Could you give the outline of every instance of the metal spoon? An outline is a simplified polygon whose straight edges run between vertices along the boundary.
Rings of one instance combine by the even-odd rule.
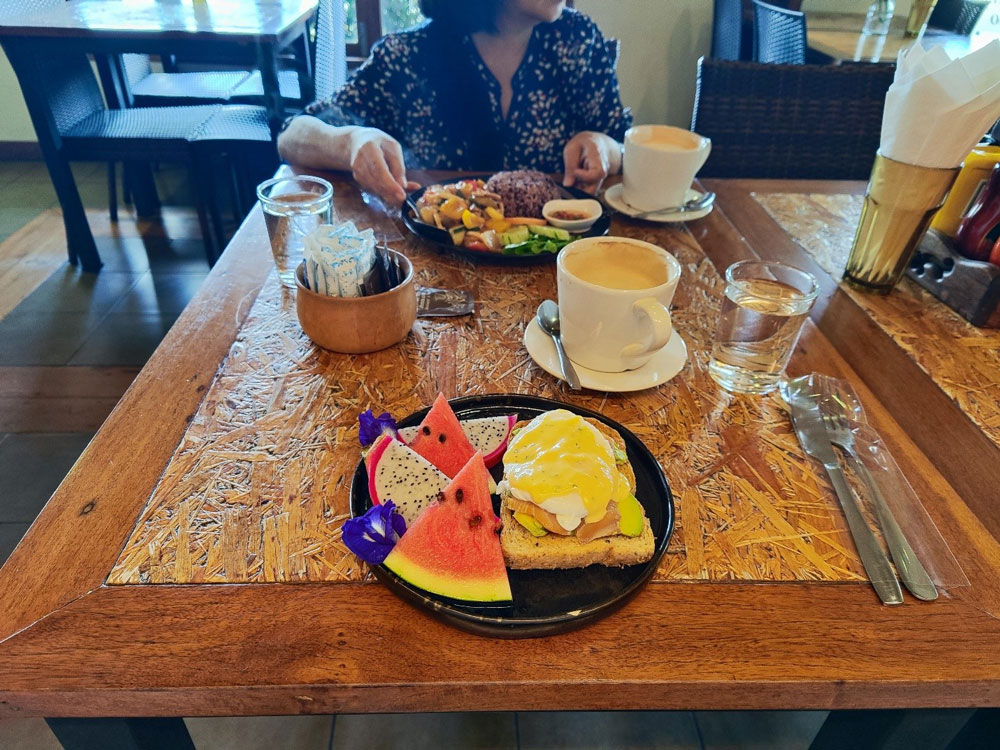
[[[707,192],[677,207],[664,207],[666,208],[627,214],[632,218],[643,218],[655,214],[666,214],[664,215],[691,213],[702,210],[711,206],[714,202],[717,195],[713,192]]]
[[[557,304],[551,300],[545,300],[538,306],[537,319],[542,330],[553,338],[560,361],[560,365],[565,379],[571,389],[576,390],[581,390],[580,381],[572,363],[565,353],[560,336],[559,310]]]

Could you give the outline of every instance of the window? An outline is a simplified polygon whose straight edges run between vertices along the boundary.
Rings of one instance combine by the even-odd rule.
[[[419,0],[343,0],[346,12],[348,56],[363,57],[367,55],[372,44],[384,34],[406,29],[422,21],[423,17],[419,9]]]

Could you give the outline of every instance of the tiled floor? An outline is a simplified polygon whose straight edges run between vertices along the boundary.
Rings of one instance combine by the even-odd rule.
[[[18,425],[14,433],[0,433],[0,564],[5,560],[93,434],[79,431],[81,419],[96,428],[102,409],[109,411],[131,372],[124,367],[141,367],[208,273],[203,248],[189,220],[175,223],[188,229],[182,234],[137,236],[125,226],[97,236],[104,267],[99,275],[84,274],[65,264],[0,321],[0,367],[8,376],[16,370],[20,384],[6,390],[0,381],[0,424]],[[569,712],[565,713],[524,713],[349,715],[338,717],[332,734],[330,717],[269,717],[186,720],[198,750],[313,750],[459,748],[486,749],[600,748],[680,750],[806,749],[826,714],[818,713]],[[0,163],[0,243],[57,202],[42,165]],[[59,744],[41,719],[0,720],[0,748],[7,750],[58,750]],[[73,166],[86,206],[106,210],[106,178],[103,164]],[[163,169],[157,176],[164,204],[189,204],[184,174]],[[30,393],[35,421],[25,420],[23,412],[4,419],[3,409],[17,409],[25,398]],[[53,384],[65,384],[67,393],[52,393]],[[53,231],[62,231],[56,219]]]
[[[83,273],[66,262],[0,319],[0,367],[9,379],[15,371],[30,392],[32,383],[53,379],[51,367],[65,368],[66,373],[86,373],[88,383],[101,380],[100,373],[115,373],[115,383],[122,387],[121,367],[140,369],[209,272],[197,227],[171,239],[161,231],[146,232],[127,231],[126,222],[94,234],[105,266],[99,274]],[[92,436],[73,425],[73,400],[51,398],[51,409],[34,403],[35,412],[50,416],[33,424],[1,413],[0,422],[20,431],[10,435],[0,431],[0,562],[4,561]],[[44,166],[37,163],[0,163],[0,242],[17,240],[17,232],[28,222],[58,205]],[[85,206],[107,216],[106,167],[102,164],[80,164],[73,167]],[[164,168],[157,173],[160,196],[166,206],[190,206],[185,173]],[[18,409],[18,398],[9,396],[0,382],[0,411]],[[61,220],[54,213],[50,221],[52,233],[62,233]],[[105,391],[98,403],[109,411],[114,402]],[[88,422],[100,421],[100,415],[87,414]],[[130,217],[131,209],[121,206],[122,217]],[[89,400],[88,409],[93,413],[95,400]]]
[[[670,712],[568,712],[560,713],[485,713],[342,715],[332,722],[330,717],[269,717],[185,719],[197,750],[445,750],[806,750],[825,716],[825,712],[730,712],[710,713]],[[59,750],[59,744],[42,719],[0,721],[0,747],[10,750]]]

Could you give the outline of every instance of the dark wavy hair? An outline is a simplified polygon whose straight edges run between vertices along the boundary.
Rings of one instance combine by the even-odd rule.
[[[423,15],[443,25],[451,27],[452,32],[462,35],[483,31],[495,31],[495,20],[504,0],[420,0],[420,7]]]

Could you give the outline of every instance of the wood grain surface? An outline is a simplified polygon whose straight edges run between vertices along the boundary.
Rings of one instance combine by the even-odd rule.
[[[390,410],[400,418],[432,402],[438,387],[450,396],[483,393],[530,393],[568,401],[601,411],[637,433],[664,467],[677,501],[677,527],[655,580],[859,581],[866,578],[838,505],[821,469],[803,454],[778,395],[765,398],[727,395],[706,372],[723,287],[718,271],[684,231],[669,227],[631,227],[618,223],[613,232],[655,242],[679,257],[685,270],[674,304],[675,328],[689,345],[686,369],[665,387],[630,394],[572,393],[528,358],[520,339],[540,300],[556,296],[554,267],[473,266],[454,255],[435,251],[413,237],[394,242],[414,261],[420,285],[469,289],[478,301],[474,315],[463,318],[419,320],[405,343],[374,354],[341,356],[315,347],[299,329],[293,297],[271,275],[151,498],[109,579],[111,584],[362,580],[368,572],[340,541],[340,526],[348,516],[350,482],[360,458],[356,416],[365,409]],[[338,216],[393,235],[393,222],[349,194],[338,200]]]
[[[841,282],[842,289],[884,330],[993,442],[1000,446],[1000,331],[975,327],[905,275],[893,293],[887,296],[865,293]],[[786,232],[814,257],[823,269],[836,280],[842,274],[852,243],[863,199],[860,195],[758,193],[753,196]]]
[[[793,374],[817,370],[848,379],[967,575],[970,585],[951,589],[931,605],[908,599],[902,607],[883,608],[867,583],[666,581],[652,584],[620,612],[581,631],[538,640],[498,641],[456,631],[405,604],[376,583],[342,582],[158,585],[104,585],[166,468],[206,413],[204,403],[214,392],[247,318],[267,308],[271,261],[261,216],[253,213],[192,302],[0,572],[0,716],[209,715],[489,709],[817,708],[1000,705],[1000,554],[1000,548],[969,506],[986,505],[996,494],[977,477],[958,491],[943,475],[943,446],[918,446],[898,421],[937,386],[904,354],[890,361],[890,375],[908,361],[910,380],[892,383],[896,400],[875,394],[885,357],[876,346],[888,338],[878,327],[860,328],[864,313],[851,302],[841,316],[824,319],[841,299],[828,283],[789,368]],[[716,182],[720,206],[706,218],[674,230],[617,221],[615,232],[659,239],[680,256],[693,280],[702,250],[716,266],[761,254],[809,256],[778,228],[740,182]],[[497,270],[462,263],[426,278],[475,289],[480,308],[470,320],[435,323],[423,337],[439,344],[422,371],[408,372],[408,390],[399,385],[364,397],[398,411],[427,403],[439,389],[454,396],[462,384],[459,361],[494,318],[487,287]],[[948,445],[973,448],[980,430],[947,398],[934,407],[952,413]],[[571,400],[600,407],[613,419],[629,412],[629,397],[586,395]],[[325,358],[293,338],[287,351],[302,351],[301,368],[314,379]],[[354,187],[337,175],[338,208],[358,200]],[[678,298],[678,328],[698,330],[684,315],[694,302]],[[704,466],[666,466],[678,484]],[[501,354],[511,366],[529,368],[522,348]],[[526,389],[555,393],[555,382],[538,377]],[[870,331],[874,338],[867,354],[849,342]],[[247,348],[246,364],[268,355]],[[651,426],[633,417],[645,440]],[[385,362],[408,367],[398,352]],[[387,224],[390,245],[402,235]],[[250,313],[263,284],[261,304]]]
[[[889,333],[895,326],[879,324],[873,310],[881,310],[884,318],[917,333],[930,324],[922,315],[919,291],[911,303],[898,291],[887,300],[854,293],[825,271],[820,262],[776,222],[760,202],[767,193],[809,195],[815,201],[822,195],[864,194],[864,182],[749,180],[709,181],[705,183],[719,192],[726,215],[739,230],[738,235],[753,254],[783,261],[812,272],[820,282],[821,294],[811,313],[812,319],[873,391],[922,450],[935,457],[936,466],[996,537],[1000,539],[1000,505],[994,500],[1000,481],[1000,445],[933,379],[938,376],[933,358],[938,337],[942,349],[958,349],[948,326],[932,326],[933,335],[925,342],[917,342],[917,334],[898,340]],[[824,210],[817,214],[817,224],[811,235],[804,229],[802,241],[815,247],[828,242],[824,236],[845,236],[844,220]],[[960,353],[963,362],[977,356],[976,367],[995,360],[995,352],[981,351]],[[912,321],[895,313],[894,305],[908,305]],[[929,357],[927,370],[920,365],[913,352],[922,350]],[[956,324],[968,332],[969,326],[955,315]],[[996,388],[990,389],[986,380],[985,396],[995,395]],[[950,311],[937,309],[936,315],[952,316]],[[982,334],[988,338],[997,334],[988,331]],[[710,235],[703,242],[716,243]]]

